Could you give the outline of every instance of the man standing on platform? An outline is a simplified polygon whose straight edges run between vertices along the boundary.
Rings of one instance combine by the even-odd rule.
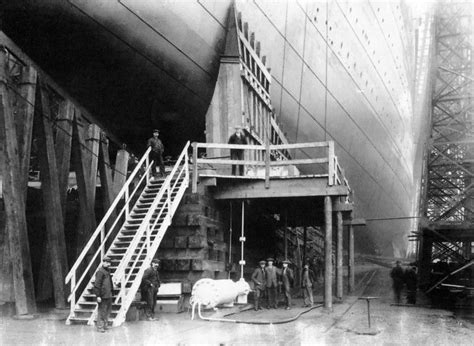
[[[285,297],[286,304],[286,308],[288,311],[291,307],[291,288],[293,285],[294,281],[294,277],[292,269],[287,266],[291,262],[287,260],[283,260],[283,267],[281,273],[281,280],[283,284],[284,293]]]
[[[303,289],[304,304],[303,307],[310,307],[314,304],[313,297],[313,284],[314,280],[312,271],[309,269],[309,265],[307,262],[304,266],[302,278],[302,283],[301,285]]]
[[[255,303],[254,307],[255,311],[260,310],[262,310],[262,308],[259,304],[260,298],[265,290],[266,285],[265,272],[265,263],[267,263],[263,260],[259,262],[259,267],[255,269],[253,273],[251,278],[254,284],[254,291]]]
[[[150,267],[145,270],[142,280],[141,285],[141,290],[142,300],[145,300],[147,304],[145,308],[145,313],[149,321],[155,321],[155,309],[157,297],[158,290],[160,286],[160,281],[158,269],[160,261],[157,259],[153,259]]]
[[[152,148],[151,149],[149,158],[153,161],[151,171],[153,176],[157,176],[156,168],[157,164],[159,165],[160,173],[163,178],[165,175],[165,168],[163,158],[164,146],[162,142],[159,138],[159,129],[155,129],[153,132],[153,137],[149,138],[147,142],[147,146]]]
[[[267,305],[269,309],[272,308],[277,309],[277,304],[276,300],[278,284],[277,277],[278,272],[277,268],[273,266],[273,258],[267,258],[267,267],[265,268],[266,286],[267,301],[268,303]]]
[[[98,313],[96,326],[98,331],[104,333],[108,328],[108,318],[111,311],[112,306],[113,292],[113,285],[111,275],[109,269],[111,261],[109,257],[104,257],[102,261],[102,266],[98,270],[95,276],[94,289],[98,305]]]
[[[396,304],[400,304],[400,299],[401,293],[404,283],[404,272],[402,268],[401,267],[401,262],[397,260],[396,262],[396,266],[391,270],[390,275],[392,279],[393,283],[393,288]]]
[[[228,144],[239,144],[244,145],[248,144],[247,140],[244,135],[241,127],[235,127],[235,134],[231,135],[229,139]],[[230,152],[231,160],[244,160],[244,150],[242,149],[230,149]],[[244,175],[244,165],[232,165],[232,175],[236,175],[236,167],[238,171],[238,173],[237,174],[241,176]]]

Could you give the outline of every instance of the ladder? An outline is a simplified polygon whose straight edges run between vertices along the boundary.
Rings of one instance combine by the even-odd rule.
[[[70,284],[71,292],[68,298],[70,305],[70,312],[65,324],[84,324],[93,325],[97,315],[97,306],[96,297],[93,291],[96,271],[100,268],[103,257],[107,256],[111,258],[110,270],[114,284],[112,309],[109,320],[113,326],[120,326],[125,320],[126,314],[138,291],[144,272],[149,266],[151,261],[155,255],[166,231],[170,225],[173,216],[189,184],[188,142],[168,176],[164,179],[153,179],[150,172],[152,162],[148,160],[150,147],[138,163],[86,245],[66,277],[65,282]]]

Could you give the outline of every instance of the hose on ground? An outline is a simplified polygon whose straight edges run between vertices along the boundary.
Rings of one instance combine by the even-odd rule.
[[[294,317],[282,320],[275,321],[261,320],[240,320],[221,318],[203,317],[201,313],[201,309],[198,310],[199,317],[203,320],[213,322],[223,322],[234,323],[247,324],[264,325],[268,325],[283,324],[292,322],[296,320],[304,314],[309,312],[314,309],[319,308],[323,306],[323,304],[317,304],[308,309],[304,310],[300,312],[296,315]]]

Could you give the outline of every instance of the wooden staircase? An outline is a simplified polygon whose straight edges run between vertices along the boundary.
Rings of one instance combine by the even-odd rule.
[[[139,288],[144,271],[148,267],[158,248],[163,237],[171,223],[172,218],[189,184],[188,152],[188,142],[179,158],[169,175],[164,179],[152,179],[150,172],[151,164],[148,160],[148,151],[141,160],[86,246],[66,278],[66,283],[71,283],[71,294],[68,299],[71,304],[70,313],[65,324],[86,324],[93,325],[97,314],[96,296],[93,292],[94,288],[95,273],[100,266],[104,255],[111,258],[110,270],[114,284],[112,311],[109,320],[113,326],[120,326],[125,320],[126,314]],[[76,282],[77,277],[81,278]]]

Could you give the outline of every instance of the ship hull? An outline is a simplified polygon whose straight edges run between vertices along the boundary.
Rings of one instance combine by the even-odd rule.
[[[421,178],[421,152],[426,133],[423,119],[426,103],[424,92],[417,94],[415,44],[411,18],[398,3],[354,2],[295,2],[237,1],[237,9],[261,45],[262,55],[266,55],[272,76],[270,95],[277,119],[290,142],[335,141],[336,154],[354,191],[355,217],[367,218],[367,226],[361,231],[358,244],[360,250],[400,256],[405,255],[407,248],[407,234],[415,229],[418,206],[418,188]],[[112,1],[50,0],[42,2],[19,1],[6,11],[5,30],[31,57],[92,112],[105,121],[119,135],[138,149],[143,145],[151,124],[162,129],[164,143],[170,143],[169,152],[179,152],[179,147],[188,139],[201,140],[205,138],[204,120],[216,82],[220,56],[224,48],[227,18],[232,1]]]

